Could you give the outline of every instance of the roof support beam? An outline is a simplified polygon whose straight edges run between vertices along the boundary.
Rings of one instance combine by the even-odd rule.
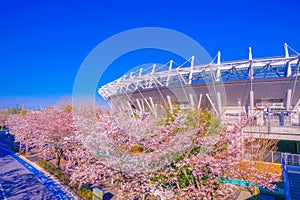
[[[206,95],[212,107],[216,114],[217,116],[219,114],[216,108],[209,95],[209,94],[206,93]]]
[[[217,58],[217,67],[218,65],[217,69],[215,79],[216,82],[220,82],[221,73],[220,69],[221,57],[221,53],[222,52],[218,51]]]
[[[152,98],[153,97],[149,97],[150,102],[151,104],[150,108],[155,116],[157,116],[157,114],[154,102]],[[147,100],[145,99],[147,103],[148,104]],[[152,105],[152,110],[151,108]]]
[[[167,96],[167,100],[169,105],[170,111],[170,113],[173,113],[173,107],[170,96],[168,94]]]
[[[193,111],[195,107],[193,95],[191,94],[189,94],[190,100],[191,111],[192,109]]]
[[[177,68],[177,71],[178,77],[182,79],[185,85],[186,84],[187,84],[186,80],[184,79],[182,75],[179,71],[179,68]]]
[[[139,99],[136,99],[137,104],[140,111],[141,113],[143,111],[142,107],[140,103]]]
[[[297,102],[293,108],[292,111],[296,111],[298,107],[300,104],[300,97]]]
[[[193,55],[191,58],[191,63],[189,77],[189,84],[192,84],[193,72],[194,65],[194,61],[195,57]]]
[[[289,61],[286,62],[285,71],[285,77],[287,77],[291,76],[292,72],[291,65]],[[285,58],[289,58],[289,54],[288,47],[287,43],[284,43]]]
[[[172,68],[173,60],[170,60],[169,71],[167,78],[166,84],[167,88],[169,86],[170,78],[171,75],[170,74],[172,70]]]
[[[200,110],[202,102],[202,96],[204,95],[200,94],[199,99],[198,106],[198,110]]]

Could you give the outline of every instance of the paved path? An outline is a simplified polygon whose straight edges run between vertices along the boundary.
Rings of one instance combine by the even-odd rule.
[[[43,199],[50,200],[63,199],[65,200],[72,199],[65,194],[55,183],[42,173],[16,155],[0,147],[0,199],[9,200],[25,200],[29,199],[36,200]]]

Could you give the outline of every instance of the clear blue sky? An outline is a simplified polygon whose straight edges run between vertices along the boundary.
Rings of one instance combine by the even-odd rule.
[[[0,107],[17,103],[34,104],[45,104],[46,99],[49,104],[51,100],[63,95],[71,94],[74,80],[77,72],[83,60],[92,49],[102,41],[115,34],[129,29],[141,27],[161,27],[173,29],[186,34],[198,41],[213,57],[220,49],[224,60],[242,59],[247,58],[248,46],[252,46],[254,57],[283,55],[283,43],[286,42],[295,49],[300,51],[300,30],[299,11],[300,3],[296,0],[280,0],[227,1],[175,0],[171,1],[155,0],[148,1],[134,0],[123,1],[117,0],[104,1],[80,0],[45,0],[41,1],[21,0],[0,0],[0,62],[1,74],[0,97]],[[101,85],[117,78],[136,64],[132,62],[134,55],[119,61],[112,65],[100,83]],[[157,62],[144,55],[141,59],[147,59],[143,63]],[[158,62],[163,62],[171,59],[165,55]],[[159,56],[154,56],[157,60]]]

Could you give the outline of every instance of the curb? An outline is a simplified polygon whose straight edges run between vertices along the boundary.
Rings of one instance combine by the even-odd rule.
[[[16,155],[20,158],[26,162],[31,165],[42,173],[48,178],[55,183],[56,186],[64,192],[71,198],[75,200],[81,200],[76,194],[71,191],[68,187],[63,184],[55,177],[46,171],[41,167],[35,163],[32,162],[22,155],[21,155],[17,153]]]
[[[68,198],[75,200],[81,200],[76,194],[71,191],[68,187],[63,184],[56,178],[42,168],[36,164],[32,162],[25,157],[19,154],[12,151],[1,146],[0,145],[0,149],[1,149],[10,153],[13,155],[17,157],[33,167],[39,172],[42,174],[56,185],[60,190],[66,194]],[[36,178],[44,185],[45,185],[37,176]],[[25,167],[28,171],[28,167],[24,166]],[[29,170],[30,173],[34,173],[33,172]],[[23,165],[22,163],[19,164]]]

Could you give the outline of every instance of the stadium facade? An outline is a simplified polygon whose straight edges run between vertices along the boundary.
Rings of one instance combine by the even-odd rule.
[[[182,108],[208,108],[212,109],[220,116],[230,115],[232,113],[241,112],[249,116],[254,113],[256,109],[269,108],[277,110],[282,110],[299,112],[300,96],[300,73],[299,69],[300,63],[300,55],[285,43],[284,45],[285,55],[279,57],[257,58],[253,58],[251,47],[249,47],[249,58],[245,60],[226,62],[221,62],[221,55],[220,51],[211,63],[196,65],[197,59],[193,56],[182,65],[176,67],[172,60],[164,65],[153,65],[146,68],[140,68],[130,72],[118,79],[101,87],[98,91],[100,95],[109,101],[113,108],[117,111],[123,110],[133,113],[135,110],[140,111],[148,111],[157,116],[166,105],[172,108],[173,103],[179,104]],[[293,55],[288,54],[292,49],[295,54]]]
[[[251,124],[243,129],[243,132],[253,134],[260,138],[279,140],[278,147],[278,151],[294,153],[300,153],[300,54],[284,43],[284,56],[261,58],[253,58],[251,46],[249,49],[249,56],[247,60],[242,60],[227,62],[221,62],[221,55],[220,51],[211,63],[203,64],[197,64],[197,59],[193,56],[181,65],[178,65],[172,60],[163,65],[154,65],[144,68],[138,68],[122,76],[122,77],[99,88],[98,93],[108,101],[113,109],[117,112],[124,112],[130,115],[134,115],[139,112],[148,112],[156,116],[163,115],[166,113],[166,107],[172,111],[174,104],[180,105],[182,109],[203,109],[208,108],[212,110],[226,122],[229,126],[245,118],[252,119],[256,119]],[[289,53],[293,51],[293,55]]]

